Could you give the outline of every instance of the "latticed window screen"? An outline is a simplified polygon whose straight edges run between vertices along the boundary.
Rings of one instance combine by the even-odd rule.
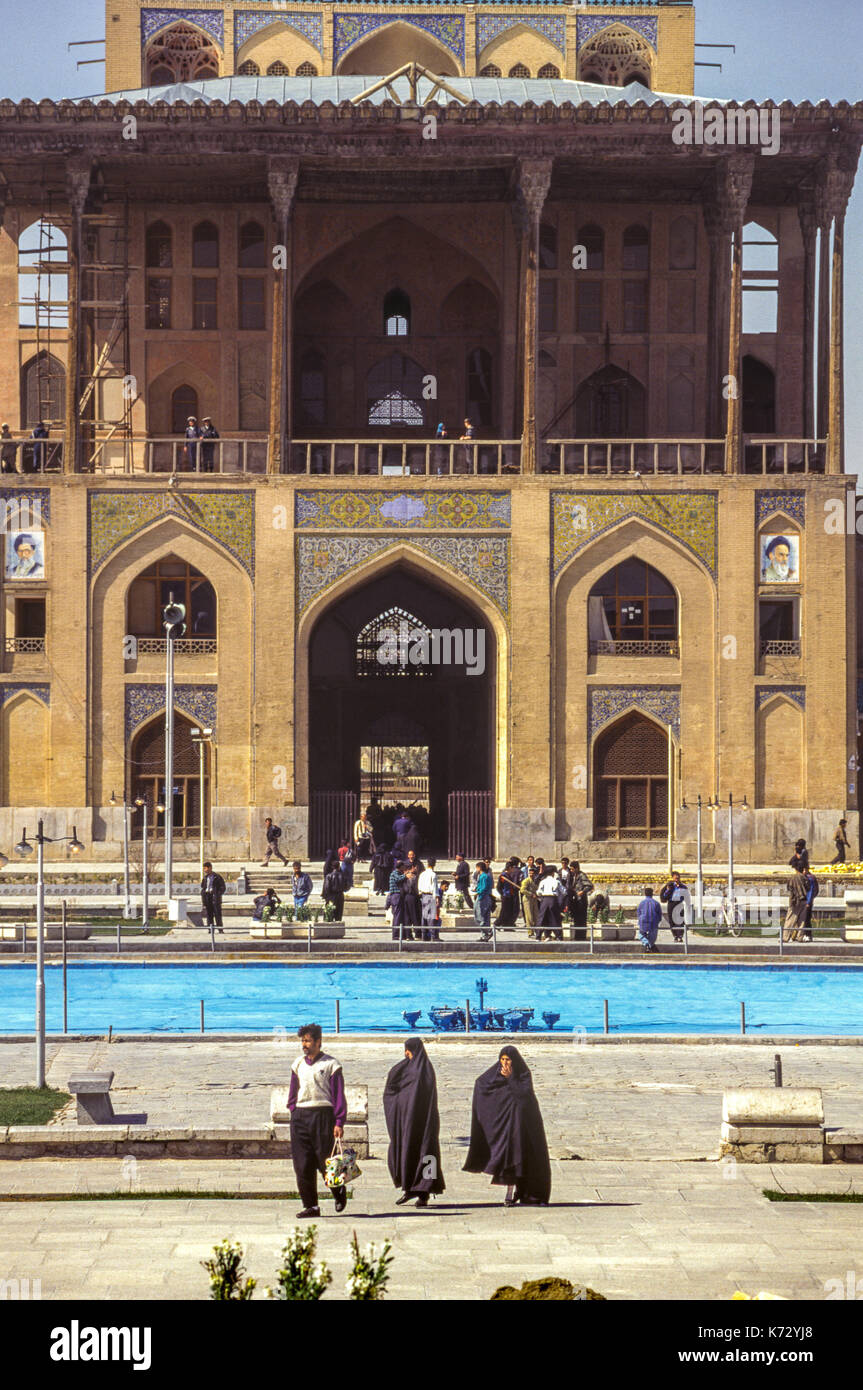
[[[376,678],[429,676],[433,668],[428,661],[414,663],[410,658],[413,649],[416,655],[425,656],[429,649],[423,652],[416,646],[424,635],[428,639],[430,632],[427,626],[413,615],[397,606],[393,606],[366,624],[358,634],[356,650],[356,676]]]
[[[277,60],[268,66],[267,73],[268,76],[286,76],[290,75],[289,67],[279,60]]]
[[[516,63],[509,71],[509,78],[529,79],[531,74],[529,69],[524,63]]]
[[[239,75],[250,76],[260,76],[260,67],[252,60],[247,60],[241,64],[237,70]]]
[[[176,714],[174,731],[173,824],[175,834],[199,834],[201,823],[199,753],[191,737],[192,724]],[[132,800],[140,796],[146,801],[148,810],[148,830],[160,830],[164,825],[164,815],[155,810],[165,794],[165,723],[161,717],[144,729],[134,742],[131,759]],[[205,832],[210,801],[209,786],[209,748],[205,746],[204,780]],[[132,817],[133,836],[141,838],[143,818],[140,812]]]
[[[296,76],[303,77],[314,77],[318,75],[316,66],[309,62],[303,62],[297,67]]]
[[[494,63],[485,65],[481,70],[480,75],[482,77],[499,79],[502,75],[501,69],[496,65]]]
[[[599,838],[625,839],[660,838],[667,833],[667,769],[668,747],[667,735],[652,721],[634,713],[617,722],[598,740],[595,755],[595,794],[596,832]]]
[[[556,80],[560,78],[560,72],[557,66],[549,63],[544,65],[539,70],[538,75],[539,79]]]

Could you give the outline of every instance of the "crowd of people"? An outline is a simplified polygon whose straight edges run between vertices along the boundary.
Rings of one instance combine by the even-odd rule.
[[[502,1046],[497,1061],[477,1078],[473,1092],[469,1145],[462,1171],[489,1174],[492,1185],[507,1187],[504,1205],[548,1205],[551,1192],[551,1170],[544,1126],[528,1066],[515,1046]],[[403,1205],[413,1199],[419,1209],[428,1206],[430,1197],[445,1192],[440,1149],[440,1122],[435,1071],[421,1038],[411,1037],[404,1042],[404,1057],[391,1068],[384,1087],[383,1106],[389,1139],[388,1166],[395,1188],[402,1192],[395,1205]],[[340,1148],[347,1121],[347,1104],[341,1063],[323,1051],[321,1026],[309,1023],[298,1030],[303,1054],[293,1063],[288,1099],[293,1164],[302,1207],[300,1218],[319,1217],[317,1178],[326,1174],[327,1160]],[[347,1202],[347,1184],[339,1181],[333,1188],[335,1212],[343,1211]]]

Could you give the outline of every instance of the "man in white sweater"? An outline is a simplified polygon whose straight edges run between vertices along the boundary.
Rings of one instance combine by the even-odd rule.
[[[347,1107],[341,1063],[322,1051],[322,1030],[318,1024],[308,1024],[297,1030],[304,1052],[292,1065],[288,1104],[291,1116],[292,1158],[303,1208],[298,1215],[302,1218],[319,1216],[317,1174],[323,1174],[335,1140],[342,1137],[347,1114]],[[342,1184],[333,1189],[336,1212],[343,1211],[347,1201],[347,1186]]]

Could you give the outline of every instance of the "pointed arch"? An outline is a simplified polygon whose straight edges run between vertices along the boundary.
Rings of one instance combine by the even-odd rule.
[[[434,35],[404,19],[399,18],[378,27],[352,44],[339,60],[336,69],[337,75],[380,75],[394,72],[408,62],[415,61],[436,75],[447,76],[463,76],[463,69],[450,48]]]
[[[145,50],[145,85],[156,85],[164,82],[163,73],[169,72],[171,82],[192,82],[220,76],[222,50],[210,33],[193,21],[185,20],[171,24],[162,29],[151,38]]]
[[[165,436],[173,433],[174,394],[179,390],[196,393],[199,410],[190,409],[186,403],[191,401],[190,394],[177,406],[200,418],[201,411],[213,410],[210,402],[219,399],[215,380],[199,365],[190,361],[180,361],[163,371],[149,385],[147,393],[147,428],[150,435]]]
[[[612,21],[584,44],[579,51],[577,75],[578,80],[596,82],[613,86],[622,86],[637,80],[647,87],[652,85],[653,59],[655,50],[646,38],[622,22]]]
[[[594,836],[598,839],[628,840],[661,838],[667,833],[668,811],[668,733],[654,717],[638,708],[631,708],[603,726],[597,733],[591,746],[594,817]]]
[[[287,71],[301,75],[300,68],[314,67],[316,71],[320,58],[319,51],[307,36],[291,21],[294,16],[286,15],[274,15],[270,23],[264,23],[242,43],[236,54],[235,62],[237,71],[250,65],[258,69],[256,75],[264,73],[271,75],[270,70],[276,63]],[[257,22],[266,17],[262,14],[252,18]]]
[[[539,69],[549,67],[557,69],[560,62],[561,50],[548,35],[513,15],[509,24],[486,43],[477,53],[477,66],[492,64],[502,72],[514,76],[532,76]],[[520,64],[526,71],[513,74],[512,69]],[[529,61],[525,61],[525,55],[529,55]]]
[[[44,702],[30,691],[22,690],[3,703],[0,713],[0,805],[10,807],[40,807],[49,803],[48,753],[49,749],[49,711]],[[26,756],[21,752],[26,749]]]
[[[756,714],[755,742],[756,748],[756,808],[786,808],[805,806],[805,722],[803,709],[784,692],[780,690],[762,703]]]
[[[58,358],[46,350],[42,350],[22,365],[20,382],[21,398],[20,405],[22,428],[31,428],[41,420],[50,425],[63,423],[65,416],[65,405],[66,375],[64,366]]]

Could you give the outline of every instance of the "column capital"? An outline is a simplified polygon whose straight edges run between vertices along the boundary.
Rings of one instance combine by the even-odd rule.
[[[540,217],[550,187],[553,165],[553,159],[518,159],[516,168],[515,201],[513,207],[513,215],[518,229],[525,231],[536,225]]]
[[[751,153],[730,155],[722,159],[716,172],[715,195],[718,206],[726,221],[728,229],[733,230],[742,225],[749,200],[753,180],[756,156]]]
[[[296,192],[299,172],[299,159],[287,157],[271,157],[268,161],[267,171],[269,196],[277,219],[280,223],[287,221],[291,214]]]
[[[821,164],[815,188],[814,203],[819,227],[826,232],[834,218],[844,217],[853,187],[861,146],[860,137],[850,139],[846,137],[829,150],[826,158]]]
[[[73,217],[77,220],[81,218],[90,189],[92,176],[93,166],[91,159],[85,156],[73,156],[66,162],[66,191],[68,200]]]
[[[803,199],[798,205],[798,218],[805,250],[810,253],[814,248],[818,222],[816,207],[814,199]]]

